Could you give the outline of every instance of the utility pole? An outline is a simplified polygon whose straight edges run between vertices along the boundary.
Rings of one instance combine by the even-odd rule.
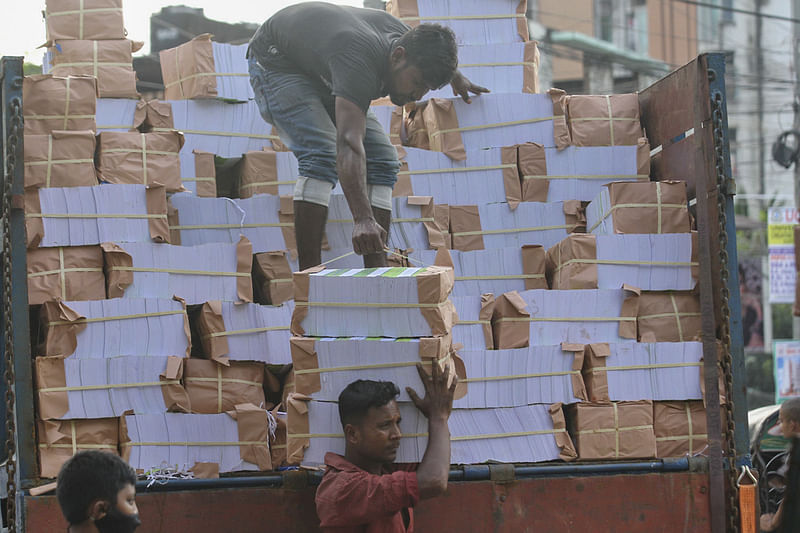
[[[795,22],[793,25],[793,37],[792,41],[794,72],[795,76],[793,109],[794,113],[794,121],[793,125],[795,131],[800,131],[800,23]],[[800,161],[796,160],[794,163],[794,207],[800,210]],[[800,339],[800,317],[793,317],[793,339]],[[800,0],[793,0],[792,7],[792,18],[797,19],[800,15]],[[799,250],[795,249],[795,257],[797,258]],[[796,283],[800,283],[800,279],[796,279]],[[799,138],[796,142],[800,142]]]

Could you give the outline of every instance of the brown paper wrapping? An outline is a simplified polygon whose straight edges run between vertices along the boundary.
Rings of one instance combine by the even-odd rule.
[[[285,376],[283,385],[281,407],[283,411],[287,410],[288,401],[287,400],[289,395],[295,392],[295,375],[293,367]]]
[[[520,0],[516,10],[517,30],[520,38],[524,43],[530,40],[528,22],[526,17],[527,9],[527,0]]]
[[[274,434],[270,434],[270,451],[272,464],[273,468],[278,468],[287,465],[287,425],[285,412],[280,414],[277,407],[270,411],[276,422],[276,428]]]
[[[708,445],[707,424],[706,411],[702,401],[675,401],[673,402],[654,402],[654,428],[656,440],[658,458],[690,456],[705,451]]]
[[[451,100],[436,98],[431,98],[421,113],[429,139],[429,149],[435,151],[442,152],[452,159],[461,161],[466,159],[466,152],[461,133],[459,129],[458,119],[455,108]]]
[[[164,95],[164,100],[173,100],[211,98],[216,98],[218,94],[211,34],[201,34],[188,42],[174,48],[160,51],[159,55],[163,80],[165,88]]]
[[[553,88],[547,91],[553,104],[553,112],[554,118],[553,122],[554,134],[554,141],[558,150],[562,150],[572,144],[572,141],[569,127],[567,123],[567,107],[569,98],[563,90]]]
[[[140,100],[137,104],[134,121],[135,124],[139,124],[139,130],[143,133],[147,133],[155,131],[171,131],[175,129],[172,111],[172,107],[170,102],[153,99],[148,101]]]
[[[219,464],[216,463],[197,462],[188,470],[192,472],[195,479],[219,479]]]
[[[246,152],[237,167],[238,179],[238,197],[243,198],[249,198],[257,194],[265,194],[278,195],[278,187],[279,183],[277,171],[276,152],[272,150]]]
[[[263,386],[264,382],[264,364],[259,362],[231,362],[226,366],[212,360],[198,359],[185,359],[184,378],[185,388],[190,400],[192,412],[206,414],[220,413],[235,409],[236,404],[250,403],[256,406],[262,406],[266,403]]]
[[[434,265],[426,268],[425,272],[416,276],[418,303],[423,304],[442,304],[435,307],[420,308],[420,312],[431,328],[431,336],[439,336],[448,335],[452,330],[452,326],[457,323],[458,317],[455,307],[448,297],[453,287],[455,280],[453,269]],[[291,333],[296,336],[304,336],[305,332],[301,324],[309,312],[308,299],[310,284],[310,274],[323,270],[324,266],[317,266],[293,274],[295,302],[296,306],[293,312],[291,324]],[[391,303],[386,305],[391,308]]]
[[[107,131],[99,133],[97,165],[98,177],[104,182],[122,184],[140,184],[149,185],[157,183],[166,187],[168,193],[184,191],[181,183],[179,153],[184,143],[183,135],[177,132],[139,133]]]
[[[56,478],[63,464],[78,451],[91,450],[100,450],[118,455],[119,437],[119,418],[103,418],[95,419],[58,421],[54,420],[37,420],[38,436],[38,446],[41,478]]]
[[[524,245],[521,249],[523,269],[523,274],[525,276],[525,290],[536,289],[545,289],[549,288],[545,273],[546,273],[546,253],[544,249],[541,245]]]
[[[298,393],[292,393],[288,395],[286,402],[287,416],[287,463],[291,465],[297,465],[301,463],[303,459],[305,450],[310,444],[310,438],[306,436],[310,433],[309,427],[308,408],[308,403],[312,398]]]
[[[540,93],[539,79],[540,55],[537,41],[529,41],[525,43],[523,57],[524,66],[523,67],[523,83],[522,92],[527,93]]]
[[[423,111],[427,106],[427,102],[411,103],[405,105],[402,109],[403,115],[404,145],[421,149],[430,150],[430,141],[428,132],[423,115]]]
[[[400,169],[398,173],[397,179],[392,192],[392,197],[407,197],[413,195],[413,185],[409,173],[408,162],[401,160],[400,163]]]
[[[523,319],[530,318],[526,304],[516,291],[511,291],[501,295],[495,302],[492,318],[492,329],[495,349],[523,348],[529,346],[530,324]]]
[[[236,405],[233,411],[227,413],[237,421],[239,442],[258,442],[264,444],[248,444],[239,446],[241,459],[254,464],[262,471],[272,471],[272,465],[269,447],[269,415],[267,410],[248,403]]]
[[[290,340],[293,368],[295,375],[295,392],[305,395],[311,395],[321,390],[321,372],[304,372],[319,370],[319,362],[316,350],[317,339],[313,338],[293,336]],[[441,371],[447,366],[451,371],[451,375],[458,375],[461,379],[465,378],[463,364],[460,373],[456,370],[455,360],[457,356],[452,352],[452,339],[450,335],[438,337],[424,337],[419,339],[419,358],[421,362],[437,361]],[[453,356],[448,358],[448,354]]]
[[[281,230],[287,250],[293,260],[297,258],[297,248],[294,224],[294,201],[292,195],[280,196],[279,221],[282,225]]]
[[[565,222],[569,227],[569,233],[586,233],[586,218],[585,209],[582,202],[577,200],[567,200],[563,202],[563,209],[565,216]]]
[[[118,245],[113,243],[101,243],[105,267],[106,289],[108,298],[117,298],[123,296],[126,288],[133,283],[133,271],[114,270],[115,267],[133,267],[132,257],[122,248]]]
[[[511,210],[516,209],[522,198],[520,178],[517,166],[517,148],[514,146],[510,147],[503,147],[501,150],[501,161],[503,165],[514,165],[503,169],[504,186],[505,190],[506,200]]]
[[[94,166],[95,134],[90,131],[55,131],[48,135],[24,135],[24,188],[90,186],[98,184]]]
[[[427,233],[430,249],[437,249],[442,247],[446,247],[447,243],[444,235],[449,224],[449,206],[443,205],[435,205],[431,196],[409,196],[407,199],[408,205],[417,206],[421,206],[421,217],[424,221],[423,223]]]
[[[27,254],[28,290],[28,300],[31,305],[37,305],[49,300],[60,299],[66,301],[91,300],[106,299],[103,256],[102,249],[98,246],[80,246],[78,247],[41,248],[29,250]]]
[[[200,150],[192,150],[195,157],[195,173],[196,177],[194,179],[196,183],[196,195],[200,197],[217,197],[216,169],[215,164],[215,155],[209,152],[205,152]]]
[[[292,279],[293,274],[285,251],[255,253],[253,260],[254,299],[257,303],[265,305],[279,305],[293,298],[294,289]]]
[[[483,329],[485,341],[485,347],[487,350],[494,349],[494,338],[491,320],[493,315],[496,303],[494,295],[490,293],[485,293],[481,295],[481,307],[479,313],[479,320],[481,323]]]
[[[133,69],[132,54],[140,49],[143,44],[123,39],[116,40],[58,40],[49,50],[52,60],[52,74],[56,76],[93,76],[97,78],[97,96],[104,98],[139,98],[136,88],[136,74]]]
[[[576,445],[579,460],[620,459],[643,459],[656,457],[656,445],[653,424],[653,402],[646,401],[607,403],[579,403],[568,406],[567,410],[570,432]]]
[[[521,186],[521,197],[522,201],[531,202],[546,202],[549,189],[549,180],[544,178],[547,174],[546,153],[544,146],[536,143],[525,143],[527,144],[518,145],[517,150],[518,157],[517,161]]]
[[[610,197],[612,221],[615,233],[645,234],[686,233],[690,232],[686,181],[662,181],[660,182],[615,182],[607,185]]]
[[[625,298],[621,308],[621,317],[633,318],[638,316],[640,306],[641,294],[641,290],[635,287],[625,284],[624,283],[622,288],[625,294]],[[619,328],[619,336],[623,338],[634,339],[638,339],[638,320],[632,320],[628,321],[620,321]]]
[[[169,243],[173,245],[181,245],[181,230],[179,229],[180,223],[180,213],[171,202],[171,199],[167,199],[167,221],[169,229],[169,237],[170,235]]]
[[[26,76],[23,81],[24,121],[24,134],[48,134],[55,130],[68,130],[75,131],[96,130],[95,116],[96,112],[97,85],[96,78],[85,76],[56,77],[49,75]]]
[[[610,347],[608,343],[593,343],[586,346],[584,357],[583,379],[588,393],[588,400],[592,402],[609,402],[610,398],[608,388],[608,375],[606,370],[598,370],[598,368],[607,367],[607,359],[610,355]]]
[[[94,39],[98,40],[113,39],[124,39],[126,35],[123,19],[122,0],[47,0],[45,16],[47,37],[48,41],[53,41],[59,39]]]
[[[203,304],[196,319],[196,325],[200,338],[203,354],[208,358],[223,364],[227,364],[228,360],[229,347],[227,336],[223,334],[226,330],[222,314],[222,307],[220,301],[211,301]]]
[[[581,373],[584,366],[586,345],[577,343],[561,343],[562,351],[571,353],[573,358],[573,362],[571,370],[576,373],[571,374],[571,378],[574,397],[579,398],[585,401],[589,401],[589,396],[587,392],[587,386]]]
[[[252,271],[253,257],[252,243],[246,237],[242,236],[237,244],[236,252],[237,260],[237,272],[247,274],[247,276],[237,276],[236,280],[237,288],[237,295],[240,302],[253,303],[253,297]]]
[[[570,96],[567,102],[567,111],[572,144],[576,146],[606,146],[637,145],[640,138],[644,137],[639,115],[638,94],[617,94],[615,95],[580,95]]]
[[[596,235],[588,234],[572,234],[549,249],[546,254],[547,262],[547,275],[551,289],[598,289],[598,271],[596,263],[569,262],[573,260],[597,260]]]
[[[568,432],[561,402],[549,406],[549,412],[553,425],[555,431],[554,436],[560,452],[559,458],[568,462],[576,460],[578,456],[577,452]]]
[[[174,412],[191,413],[191,402],[186,390],[182,385],[176,384],[169,384],[161,387],[162,392],[167,411]],[[184,365],[184,361],[188,360],[181,357],[173,356],[169,356],[165,372],[159,376],[162,381],[168,381],[181,380],[183,375]]]
[[[65,357],[71,355],[77,347],[77,334],[86,328],[85,317],[70,308],[60,300],[54,300],[43,303],[41,310],[41,324],[44,331],[44,341],[40,349],[40,355]]]
[[[458,250],[463,251],[480,250],[484,249],[484,241],[482,234],[468,235],[462,235],[462,233],[477,232],[482,230],[480,217],[478,206],[474,205],[467,205],[465,206],[450,206],[450,230],[452,237],[452,248]]]
[[[689,291],[668,291],[658,292],[644,291],[639,298],[639,307],[637,315],[637,322],[640,342],[683,342],[701,339],[702,334],[702,319],[699,298],[697,294]]]

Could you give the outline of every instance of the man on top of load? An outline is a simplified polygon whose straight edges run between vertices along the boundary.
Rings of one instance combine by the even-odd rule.
[[[295,227],[300,270],[320,264],[322,243],[331,192],[339,178],[354,221],[352,244],[355,252],[363,256],[365,267],[385,266],[385,249],[391,217],[391,197],[399,166],[396,150],[369,107],[372,100],[388,95],[396,106],[420,100],[428,91],[451,83],[454,92],[469,102],[469,92],[476,94],[489,91],[472,83],[457,71],[457,45],[452,30],[435,24],[421,24],[413,29],[384,11],[340,6],[319,2],[307,2],[282,9],[265,22],[251,39],[248,51],[250,78],[262,117],[277,128],[281,138],[298,158],[300,177],[297,181],[294,194]]]

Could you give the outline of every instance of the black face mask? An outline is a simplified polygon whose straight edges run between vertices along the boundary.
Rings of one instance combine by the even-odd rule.
[[[95,521],[94,524],[100,533],[133,533],[141,523],[138,514],[130,515],[124,514],[117,507],[112,507],[108,514],[101,519]]]

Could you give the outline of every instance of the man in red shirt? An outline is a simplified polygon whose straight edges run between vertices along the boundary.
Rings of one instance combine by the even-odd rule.
[[[414,404],[428,418],[428,443],[421,463],[415,468],[399,467],[393,464],[400,444],[400,415],[396,400],[399,390],[394,383],[360,380],[352,383],[339,395],[339,410],[346,441],[345,456],[329,452],[324,459],[328,469],[316,493],[316,504],[322,531],[330,533],[391,533],[410,532],[414,531],[413,506],[422,498],[430,498],[443,494],[447,488],[450,460],[450,435],[448,425],[457,378],[449,375],[449,369],[441,371],[433,364],[430,377],[419,364],[418,370],[425,389],[425,396],[422,400],[411,387],[406,389]]]

